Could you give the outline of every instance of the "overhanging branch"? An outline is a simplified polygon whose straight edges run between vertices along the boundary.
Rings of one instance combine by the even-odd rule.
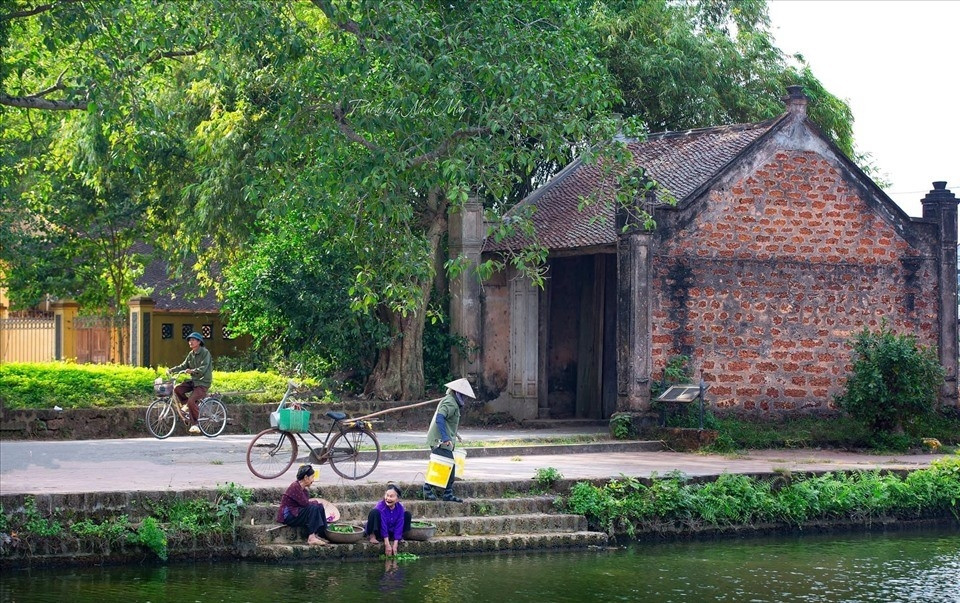
[[[10,96],[4,93],[0,93],[0,105],[4,105],[32,109],[55,110],[86,110],[89,103],[87,100],[76,100],[68,101],[47,99],[46,96],[54,92],[65,89],[63,82],[64,70],[58,77],[55,83],[51,86],[45,89],[24,97],[16,97]]]
[[[86,110],[90,101],[84,100],[75,100],[67,101],[47,99],[39,96],[14,97],[0,92],[0,105],[22,108],[60,111],[77,110]]]
[[[77,2],[80,0],[62,0],[59,2],[52,2],[48,4],[39,5],[34,8],[0,15],[0,21],[7,21],[18,18],[22,18],[31,16],[52,10],[56,7]]]

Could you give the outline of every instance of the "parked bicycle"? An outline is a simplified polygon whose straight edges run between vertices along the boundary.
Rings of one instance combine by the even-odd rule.
[[[186,428],[190,425],[189,409],[185,403],[181,404],[174,394],[176,383],[176,376],[187,371],[181,371],[171,375],[167,380],[159,376],[154,382],[154,390],[157,397],[148,407],[146,413],[146,424],[151,434],[158,439],[165,439],[173,433],[179,419]],[[225,407],[221,400],[222,394],[216,392],[208,395],[198,402],[199,413],[198,424],[202,434],[208,437],[216,437],[224,431],[228,419]]]
[[[258,433],[248,446],[246,459],[248,467],[253,474],[264,479],[272,479],[283,475],[297,459],[298,447],[297,439],[310,451],[308,456],[311,462],[324,465],[328,460],[334,472],[345,479],[356,480],[365,477],[374,471],[380,460],[381,448],[370,421],[349,419],[345,413],[337,411],[327,411],[324,416],[333,420],[324,438],[309,430],[309,403],[298,401],[292,397],[299,386],[295,381],[288,381],[287,389],[276,410],[271,413],[271,427]],[[314,438],[309,442],[304,435]]]

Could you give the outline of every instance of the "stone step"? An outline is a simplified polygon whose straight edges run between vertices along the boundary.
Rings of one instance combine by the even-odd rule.
[[[554,496],[521,496],[510,498],[485,498],[471,499],[463,503],[451,503],[416,500],[402,500],[403,507],[411,513],[413,517],[428,519],[446,517],[495,516],[529,513],[548,513],[554,510]],[[377,501],[368,501],[334,502],[341,514],[340,523],[361,522],[365,521],[368,513],[375,506]],[[268,524],[274,522],[279,502],[257,503],[247,507],[242,523]]]
[[[559,550],[609,546],[609,539],[606,533],[586,531],[571,532],[543,532],[532,534],[506,534],[435,537],[427,541],[404,541],[400,546],[400,551],[425,556],[524,550]],[[355,544],[345,544],[322,546],[312,546],[304,544],[258,544],[241,551],[241,555],[246,558],[266,561],[293,560],[377,558],[382,550],[382,545],[362,541]]]
[[[524,429],[542,429],[546,431],[570,428],[586,428],[590,427],[607,428],[610,426],[610,419],[604,419],[566,418],[556,418],[554,419],[527,419],[522,421],[521,424]]]
[[[466,499],[493,498],[505,497],[512,498],[526,496],[541,487],[531,479],[492,481],[457,481],[455,488],[457,495]],[[319,489],[314,487],[311,495],[321,497],[330,501],[339,506],[347,502],[362,501],[377,501],[381,499],[388,481],[378,483],[326,485]],[[278,504],[284,491],[290,482],[285,482],[282,487],[257,488],[253,492],[252,502],[261,502]],[[408,502],[414,502],[423,486],[423,481],[415,483],[405,482],[393,482],[404,492],[401,501],[406,506]],[[558,484],[568,484],[567,480],[560,480]]]
[[[428,521],[438,527],[434,538],[456,536],[476,536],[481,535],[555,533],[587,531],[587,520],[583,516],[567,514],[523,514],[515,515],[477,517],[425,518],[415,518],[416,521]],[[303,539],[298,528],[283,526],[276,524],[261,524],[250,526],[241,526],[242,539],[263,544],[301,544]],[[364,522],[341,522],[340,524],[363,526]]]
[[[663,442],[658,440],[645,441],[635,440],[626,441],[620,440],[602,440],[594,442],[568,443],[528,443],[512,445],[492,445],[481,447],[473,447],[465,446],[468,462],[470,458],[534,455],[597,453],[645,452],[655,452],[665,450]],[[425,463],[430,452],[424,449],[408,449],[404,450],[381,450],[381,460],[402,460],[423,459]]]

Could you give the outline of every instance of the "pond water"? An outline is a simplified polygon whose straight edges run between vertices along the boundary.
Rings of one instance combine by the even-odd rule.
[[[942,530],[933,532],[789,537],[661,544],[636,544],[626,548],[580,552],[487,555],[420,559],[392,564],[381,560],[276,565],[246,562],[175,564],[159,567],[123,567],[34,570],[4,573],[0,586],[0,603],[213,602],[314,601],[447,603],[452,602],[580,602],[584,601],[677,602],[913,602],[960,603],[960,530]]]

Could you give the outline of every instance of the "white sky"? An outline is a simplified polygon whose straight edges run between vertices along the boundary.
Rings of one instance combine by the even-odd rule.
[[[947,187],[960,198],[960,0],[909,1],[879,0],[770,0],[768,6],[777,46],[788,55],[801,52],[827,90],[847,101],[853,110],[855,142],[859,151],[870,153],[890,186],[884,190],[909,216],[921,216],[920,200],[932,187],[932,181],[947,181]]]

